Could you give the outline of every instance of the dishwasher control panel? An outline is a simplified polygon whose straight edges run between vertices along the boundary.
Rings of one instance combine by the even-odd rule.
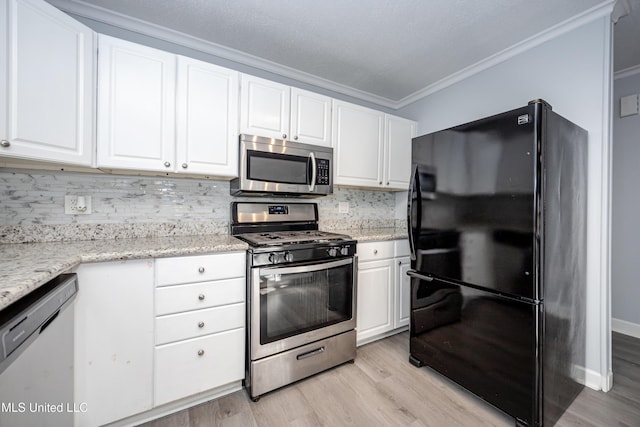
[[[0,373],[4,371],[16,356],[34,340],[50,324],[54,321],[58,314],[76,295],[78,287],[76,274],[63,274],[58,276],[12,304],[0,312]]]

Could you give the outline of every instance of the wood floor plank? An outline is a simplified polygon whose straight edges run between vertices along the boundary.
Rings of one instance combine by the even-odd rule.
[[[235,427],[255,426],[259,427],[354,426],[372,427],[385,426],[439,427],[444,426],[478,426],[497,427],[514,426],[512,419],[441,375],[428,368],[416,368],[408,362],[408,333],[405,332],[358,348],[355,363],[343,365],[263,396],[259,402],[252,402],[244,390],[145,424],[144,427],[228,426]],[[557,423],[557,427],[640,427],[640,340],[614,333],[612,337],[613,353],[614,387],[608,394],[585,388]]]

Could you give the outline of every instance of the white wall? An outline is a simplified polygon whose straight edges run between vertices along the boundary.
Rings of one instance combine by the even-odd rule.
[[[612,307],[613,329],[640,337],[640,311],[638,303],[640,299],[640,263],[638,243],[640,239],[640,229],[638,219],[640,211],[640,192],[638,188],[640,181],[640,114],[620,118],[620,97],[640,93],[640,72],[634,75],[614,80],[613,112],[612,173]]]
[[[398,114],[418,121],[418,134],[424,134],[525,105],[532,99],[541,98],[550,103],[556,112],[589,131],[588,227],[587,356],[588,386],[609,389],[610,361],[608,306],[608,227],[609,119],[611,75],[611,24],[608,16],[601,16],[511,57],[496,65],[465,78],[398,111]]]

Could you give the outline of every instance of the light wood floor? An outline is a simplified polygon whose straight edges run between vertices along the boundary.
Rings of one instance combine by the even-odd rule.
[[[404,426],[514,426],[513,420],[441,376],[426,368],[416,368],[408,363],[408,333],[403,333],[359,348],[355,364],[346,364],[266,395],[257,403],[252,402],[244,390],[143,425],[147,427],[212,426]],[[559,421],[557,426],[640,426],[640,340],[613,333],[613,355],[614,387],[608,394],[585,388]]]

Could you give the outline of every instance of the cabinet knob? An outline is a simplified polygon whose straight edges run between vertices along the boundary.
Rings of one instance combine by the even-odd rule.
[[[285,132],[282,136],[283,139],[286,139],[287,138],[287,134]]]
[[[198,270],[199,272],[200,273],[204,273],[205,271],[205,269],[202,265],[201,268],[200,266]]]
[[[205,325],[205,323],[201,321],[198,323],[198,327],[201,328],[203,328]]]
[[[203,294],[199,294],[198,297],[198,299],[202,301],[203,300],[205,299],[205,295]]]
[[[181,165],[183,169],[187,169],[188,168],[188,164],[186,163],[182,163],[182,165]]]
[[[11,145],[9,141],[7,140],[1,140],[0,142],[0,146],[5,147],[5,148],[10,146]]]
[[[384,182],[380,181],[379,184],[382,185],[383,183]]]
[[[386,182],[386,185],[390,185],[390,183],[388,182]]]
[[[374,249],[373,253],[375,254],[373,255],[377,255],[378,251],[377,249]]]
[[[205,352],[203,351],[205,350],[201,349],[200,350],[199,349],[197,353],[198,355],[199,356],[203,356]]]
[[[164,161],[164,166],[168,168],[169,167],[171,166],[171,163],[167,161],[165,163]]]
[[[298,136],[296,134],[293,139],[296,140],[298,140]]]

